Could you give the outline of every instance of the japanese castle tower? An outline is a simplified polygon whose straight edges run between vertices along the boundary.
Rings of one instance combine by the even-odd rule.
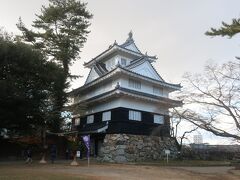
[[[163,149],[174,149],[170,135],[169,108],[181,106],[182,102],[168,98],[172,91],[180,90],[181,86],[178,84],[173,84],[165,82],[152,65],[158,59],[154,56],[150,56],[141,52],[134,42],[132,32],[130,32],[128,38],[124,43],[119,45],[116,41],[106,50],[88,62],[83,65],[90,69],[88,76],[84,85],[70,92],[69,95],[73,100],[72,108],[74,113],[73,120],[74,129],[78,131],[80,135],[83,134],[90,134],[92,151],[91,152],[101,160],[105,161],[116,162],[137,161],[155,159],[161,159]]]

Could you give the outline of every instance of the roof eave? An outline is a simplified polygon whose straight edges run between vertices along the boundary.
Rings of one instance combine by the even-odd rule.
[[[105,75],[98,78],[89,83],[82,86],[76,89],[75,89],[68,93],[69,96],[73,95],[78,92],[82,90],[92,86],[103,80],[107,79],[113,75],[123,72],[127,73],[128,75],[132,75],[132,77],[142,78],[142,79],[154,82],[168,88],[171,92],[179,90],[181,90],[181,87],[183,87],[179,84],[171,84],[169,83],[156,80],[142,75],[131,71],[124,68],[120,66],[119,66],[114,69],[105,74]]]
[[[156,98],[152,97],[147,97],[149,96],[147,95],[152,96],[151,94],[141,95],[137,94],[133,92],[128,92],[123,89],[120,87],[116,87],[116,88],[110,91],[111,92],[106,92],[95,97],[91,97],[91,98],[80,101],[74,105],[79,104],[92,104],[100,101],[101,100],[105,100],[115,96],[118,97],[121,95],[127,95],[133,97],[142,99],[154,102],[163,104],[169,108],[179,107],[183,105],[182,101],[174,100],[169,98],[161,97],[156,96]]]

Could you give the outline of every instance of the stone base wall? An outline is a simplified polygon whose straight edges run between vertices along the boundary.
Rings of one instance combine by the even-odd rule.
[[[177,154],[177,148],[176,148],[174,140],[171,138],[164,137],[164,138],[153,136],[134,135],[126,134],[107,134],[105,137],[104,141],[101,148],[100,149],[98,160],[106,162],[115,162],[119,163],[130,162],[145,161],[149,161],[160,160],[166,157],[164,149],[169,149],[171,152],[170,157],[175,157]]]

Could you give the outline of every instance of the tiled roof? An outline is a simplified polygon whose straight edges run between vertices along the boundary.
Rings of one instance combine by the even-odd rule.
[[[146,61],[150,61],[148,58],[147,56],[143,56],[135,60],[131,61],[131,63],[125,67],[124,68],[124,69],[128,69],[128,70],[135,67],[140,65],[144,63]],[[157,75],[161,80],[165,82],[162,77],[161,77],[157,71],[151,63],[151,61],[150,64],[153,69]]]
[[[83,102],[78,102],[81,103],[81,104],[85,102],[86,103],[92,103],[96,101],[94,100],[98,100],[102,98],[110,97],[114,95],[118,95],[122,93],[126,93],[130,95],[137,96],[143,98],[149,98],[153,100],[154,101],[160,101],[169,104],[169,103],[175,106],[181,106],[183,104],[182,101],[170,99],[170,98],[159,96],[151,94],[138,91],[121,87],[122,86],[117,85],[115,88],[110,91],[106,92],[103,93],[90,98],[82,101]],[[118,93],[116,92],[119,91]]]
[[[130,62],[131,63],[127,65],[126,68],[130,67],[142,61],[145,57],[143,56],[140,57],[135,59]]]
[[[131,55],[132,53],[135,54],[137,56],[142,56],[142,54],[138,52],[133,51],[129,49],[122,47],[116,44],[115,44],[111,46],[110,47],[110,48],[104,51],[100,54],[88,62],[86,62],[85,61],[84,66],[88,66],[90,64],[95,62],[93,61],[97,62],[96,60],[105,54],[109,52],[114,49],[115,46],[118,50],[124,50],[122,51],[129,52]]]
[[[128,46],[132,44],[134,44],[134,45],[138,51],[138,52],[142,54],[138,47],[136,45],[133,39],[131,38],[129,38],[125,41],[127,42],[125,42],[119,46],[127,49],[129,48],[125,48]]]
[[[142,56],[140,57],[135,59],[131,61],[129,65],[125,66],[117,65],[124,69],[129,71],[130,70],[131,72],[130,68],[133,68],[139,65],[140,65],[146,61],[152,61],[146,56]],[[103,63],[97,62],[99,63],[95,63],[95,65],[93,67],[94,69],[100,77],[108,73],[109,71],[108,69],[107,71],[105,64]],[[161,79],[164,81],[161,76],[160,76],[156,70],[152,65],[151,63],[150,63],[153,69],[159,77]],[[138,73],[132,71],[133,73],[138,74]]]
[[[122,91],[137,95],[143,96],[158,100],[165,101],[171,103],[182,105],[182,102],[177,100],[175,100],[168,98],[160,96],[158,96],[151,94],[138,91],[134,90],[121,87],[117,88],[120,89]]]
[[[104,76],[101,76],[94,80],[76,89],[75,89],[68,93],[68,94],[72,94],[76,93],[76,92],[91,86],[102,81],[104,77],[109,78],[105,76],[110,75],[111,77],[113,73],[114,75],[114,72],[118,69],[122,70],[124,73],[124,71],[130,75],[134,75],[144,79],[149,80],[156,83],[161,85],[164,86],[172,88],[177,89],[181,88],[181,85],[179,84],[174,84],[168,83],[164,81],[160,81],[149,77],[145,76],[142,75],[125,68],[121,66],[117,66],[114,70],[113,68],[112,70],[105,73]]]
[[[78,129],[80,134],[88,134],[97,133],[104,132],[108,127],[108,126],[107,122],[101,122],[99,123],[85,124],[85,126],[79,129]]]
[[[118,45],[116,41],[111,45],[110,44],[109,48],[104,51],[91,60],[87,62],[84,63],[85,66],[88,66],[95,62],[96,64],[101,58],[101,56],[107,55],[107,54],[112,52],[110,51],[123,50],[125,52],[127,52],[131,54],[133,54],[137,56],[144,56],[144,54],[142,54],[142,53],[136,45],[133,38],[133,34],[134,33],[130,32],[127,39],[123,44],[119,45]],[[133,49],[127,48],[127,47],[131,45],[132,43],[133,45],[137,50],[138,51],[131,50]],[[145,56],[147,56],[152,59],[157,59],[156,56],[148,56],[146,53]]]

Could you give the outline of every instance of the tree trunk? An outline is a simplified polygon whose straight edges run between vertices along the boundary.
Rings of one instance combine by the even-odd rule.
[[[46,129],[44,126],[42,134],[42,138],[43,144],[42,142],[43,146],[43,154],[42,159],[38,162],[41,164],[45,164],[48,162],[45,160],[46,156],[46,152],[47,148],[46,141]]]
[[[73,160],[70,165],[73,166],[78,166],[80,164],[77,162],[77,158],[76,153],[78,152],[75,152]]]

